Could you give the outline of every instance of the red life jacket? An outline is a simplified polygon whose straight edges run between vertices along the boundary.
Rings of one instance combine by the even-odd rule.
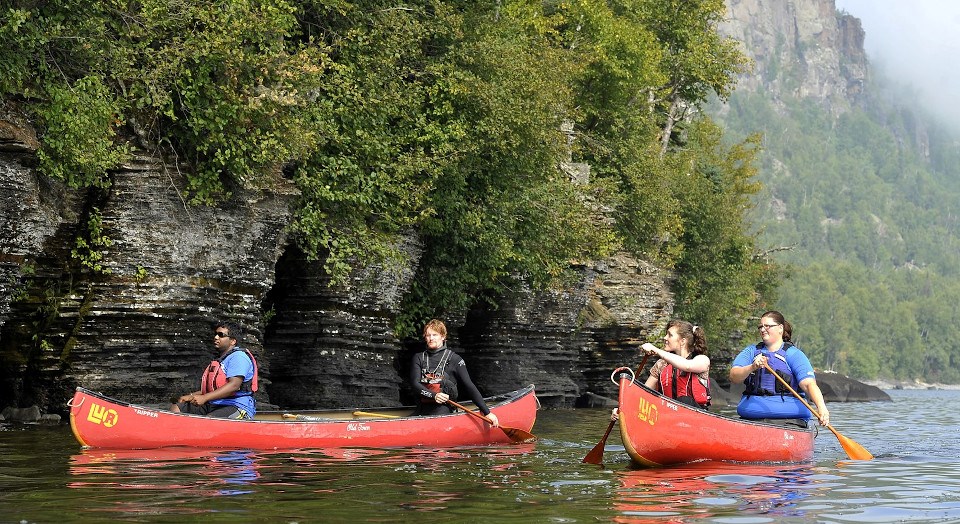
[[[691,406],[705,408],[710,405],[710,394],[709,377],[706,384],[703,384],[695,373],[681,372],[672,365],[668,364],[659,374],[661,390],[664,395]]]
[[[236,351],[243,351],[250,359],[253,365],[254,370],[252,380],[242,382],[240,389],[232,396],[247,396],[251,395],[258,390],[258,366],[254,357],[250,351],[243,348],[236,347],[218,359],[211,361],[210,365],[206,368],[201,378],[201,393],[204,394],[211,392],[227,384],[228,378],[225,374],[222,363],[227,357]]]

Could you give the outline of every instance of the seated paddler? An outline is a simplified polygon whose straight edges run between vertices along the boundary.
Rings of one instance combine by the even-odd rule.
[[[241,328],[233,322],[221,322],[214,325],[213,344],[218,357],[209,364],[203,373],[199,390],[180,396],[171,407],[171,411],[214,417],[236,419],[252,419],[256,411],[254,395],[258,388],[258,372],[256,360],[250,351],[239,346],[238,342],[242,336]]]
[[[481,394],[470,378],[465,361],[458,355],[447,347],[447,328],[443,322],[433,318],[424,326],[423,335],[426,346],[425,350],[413,356],[409,380],[418,394],[419,401],[414,415],[439,415],[452,413],[454,408],[446,402],[451,399],[458,400],[458,396],[461,391],[476,404],[477,408],[493,422],[494,428],[500,424],[498,420],[485,403]]]
[[[806,427],[809,419],[813,416],[809,408],[793,393],[797,393],[814,405],[823,424],[829,424],[829,412],[825,404],[822,393],[817,383],[813,367],[805,353],[791,342],[792,327],[778,311],[768,311],[761,316],[758,328],[762,341],[744,348],[733,361],[729,376],[731,383],[744,383],[745,389],[737,408],[738,415],[746,419],[792,419],[799,425]],[[765,367],[767,365],[793,389],[792,392]]]
[[[666,332],[663,338],[664,345],[663,350],[649,343],[642,344],[641,349],[646,355],[659,357],[650,370],[645,386],[673,399],[696,408],[705,409],[710,405],[710,358],[706,355],[707,343],[703,328],[681,319],[673,319],[668,322]],[[613,408],[612,419],[618,420],[618,408]]]

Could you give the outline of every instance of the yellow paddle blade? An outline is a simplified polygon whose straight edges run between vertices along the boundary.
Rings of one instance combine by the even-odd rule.
[[[850,458],[854,460],[870,460],[874,458],[872,454],[860,444],[853,440],[840,434],[833,427],[828,425],[827,427],[832,431],[837,438],[840,444]]]
[[[842,435],[830,425],[825,426],[834,434],[849,457],[855,460],[869,460],[873,458],[873,455],[858,443]],[[819,413],[802,397],[779,375],[767,364],[763,366],[811,412],[816,418],[820,418]]]

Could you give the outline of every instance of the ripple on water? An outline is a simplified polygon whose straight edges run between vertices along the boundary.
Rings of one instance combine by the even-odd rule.
[[[391,521],[446,522],[459,520],[501,522],[708,522],[712,523],[901,522],[960,522],[960,463],[952,450],[960,449],[960,410],[943,409],[960,402],[960,392],[893,392],[894,403],[831,404],[832,418],[843,434],[861,443],[878,458],[870,461],[850,461],[834,436],[824,430],[816,440],[816,462],[796,464],[692,464],[660,469],[635,469],[624,451],[617,430],[611,433],[601,467],[580,462],[601,437],[609,423],[609,410],[540,411],[535,432],[542,439],[534,444],[455,449],[344,449],[276,451],[164,450],[120,452],[81,450],[67,427],[0,430],[0,521],[69,522],[211,520],[255,521],[267,515],[277,522],[350,521]]]

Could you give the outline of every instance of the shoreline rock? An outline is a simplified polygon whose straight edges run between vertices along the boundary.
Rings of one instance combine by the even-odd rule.
[[[878,388],[882,390],[960,390],[960,384],[925,383],[918,380],[908,381],[896,381],[879,379],[864,381],[864,383]]]

